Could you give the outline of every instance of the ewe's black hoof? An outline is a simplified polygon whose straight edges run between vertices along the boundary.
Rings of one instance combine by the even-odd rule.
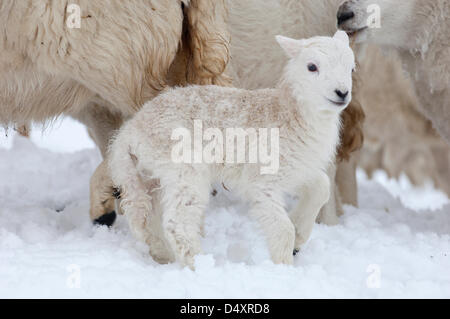
[[[94,225],[98,225],[111,227],[114,223],[117,217],[117,215],[115,211],[113,211],[111,212],[106,214],[95,220],[94,221]]]
[[[295,256],[301,251],[298,249],[294,249],[293,254]]]

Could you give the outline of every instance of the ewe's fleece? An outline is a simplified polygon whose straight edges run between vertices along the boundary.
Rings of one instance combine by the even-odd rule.
[[[265,235],[272,258],[275,263],[292,264],[294,251],[307,241],[321,207],[328,201],[330,193],[330,182],[326,172],[334,158],[337,145],[339,141],[340,114],[350,102],[352,93],[352,71],[355,66],[355,59],[346,34],[339,30],[334,38],[317,37],[306,40],[294,40],[282,37],[277,38],[289,59],[278,88],[252,91],[214,86],[195,86],[170,90],[147,103],[139,113],[124,125],[116,137],[110,149],[110,171],[115,185],[121,188],[122,196],[122,208],[132,231],[139,239],[148,243],[153,257],[160,262],[179,261],[182,265],[194,266],[194,256],[201,252],[200,242],[203,216],[213,184],[220,183],[250,204],[250,215],[257,220]],[[280,169],[274,175],[262,175],[260,171],[261,164],[237,164],[175,163],[172,157],[173,142],[171,138],[173,131],[184,127],[192,133],[195,119],[202,120],[205,128],[217,128],[224,132],[226,128],[279,128]],[[290,216],[286,213],[284,199],[286,194],[300,195],[301,200]],[[312,62],[319,67],[316,72],[309,70]],[[348,93],[346,97],[338,97],[337,90]]]
[[[66,20],[70,14],[67,10],[68,1],[32,0],[1,0],[0,8],[0,125],[22,124],[31,121],[46,121],[62,114],[73,116],[86,124],[94,140],[104,155],[112,133],[121,126],[123,119],[132,115],[147,101],[162,91],[168,85],[183,85],[189,83],[231,85],[230,79],[223,74],[229,60],[229,37],[225,20],[227,12],[224,1],[183,0],[185,7],[183,12],[181,0],[135,0],[131,1],[115,0],[77,0],[70,3],[79,5],[81,12],[81,25],[79,29],[67,28]],[[95,219],[115,209],[111,182],[102,165],[91,180],[91,217]]]
[[[365,30],[358,35],[358,42],[371,42],[386,47],[394,48],[398,50],[403,63],[414,84],[416,93],[420,102],[420,108],[423,114],[432,121],[439,133],[450,143],[450,1],[446,0],[353,0],[345,3],[340,10],[354,12],[356,16],[342,25],[345,30],[357,30],[367,26],[367,4],[374,4],[379,5],[381,9],[381,28],[373,28]]]
[[[361,65],[361,73],[371,75],[374,82],[366,80],[360,91],[361,101],[365,108],[366,118],[364,129],[365,139],[364,146],[357,157],[359,166],[370,176],[377,170],[384,169],[390,178],[398,178],[405,173],[413,184],[423,186],[431,179],[436,187],[444,191],[450,196],[450,148],[447,142],[434,129],[432,123],[419,112],[419,103],[411,82],[406,80],[398,55],[393,53],[388,57],[377,47],[371,45],[366,51],[369,56]]]

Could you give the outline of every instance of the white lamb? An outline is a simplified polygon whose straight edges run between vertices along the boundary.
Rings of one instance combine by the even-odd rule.
[[[317,37],[305,40],[295,40],[279,36],[278,42],[290,59],[277,88],[252,91],[212,86],[194,86],[169,90],[146,104],[142,110],[121,129],[110,148],[110,168],[113,181],[122,191],[122,207],[133,233],[140,239],[148,243],[153,257],[160,262],[178,261],[183,265],[194,266],[194,256],[201,252],[201,241],[203,215],[214,183],[221,183],[238,195],[249,204],[250,214],[259,224],[264,233],[273,262],[293,264],[293,255],[308,239],[320,209],[329,200],[330,182],[325,170],[334,158],[339,139],[340,113],[350,104],[352,93],[352,71],[355,66],[355,59],[346,34],[340,30],[334,37]],[[258,129],[267,128],[274,129],[280,135],[273,134],[270,139],[270,154],[278,154],[279,170],[274,174],[263,174],[265,166],[259,149],[259,161],[245,164],[229,164],[229,157],[222,152],[224,145],[219,137],[226,128]],[[203,153],[198,153],[194,142],[194,165],[189,155],[183,164],[174,162],[173,134],[183,128],[195,137],[194,120],[201,120],[205,128],[216,128],[205,132],[210,142],[203,141]],[[289,215],[285,208],[284,198],[286,194],[302,196],[298,205]],[[201,163],[206,154],[213,155],[216,161],[212,164]],[[249,137],[244,143],[250,153],[254,145]],[[267,141],[267,136],[260,138],[259,147]],[[227,141],[227,147],[234,144],[234,138]]]

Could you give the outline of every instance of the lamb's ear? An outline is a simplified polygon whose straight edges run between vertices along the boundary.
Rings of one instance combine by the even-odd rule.
[[[289,58],[292,58],[297,57],[303,46],[303,44],[301,40],[297,40],[286,37],[279,35],[275,37],[277,41],[281,47],[285,52]]]
[[[336,32],[334,36],[335,39],[338,39],[342,41],[347,45],[350,45],[350,41],[348,36],[346,32],[340,30]]]

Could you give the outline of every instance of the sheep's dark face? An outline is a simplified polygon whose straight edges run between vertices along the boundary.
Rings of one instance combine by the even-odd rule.
[[[285,79],[293,89],[298,100],[310,102],[317,106],[318,110],[324,110],[341,111],[350,103],[352,95],[352,73],[355,67],[355,58],[353,52],[350,47],[348,37],[345,32],[339,31],[333,38],[325,37],[317,37],[306,40],[294,40],[282,37],[276,38],[290,58],[288,65],[285,71]]]

